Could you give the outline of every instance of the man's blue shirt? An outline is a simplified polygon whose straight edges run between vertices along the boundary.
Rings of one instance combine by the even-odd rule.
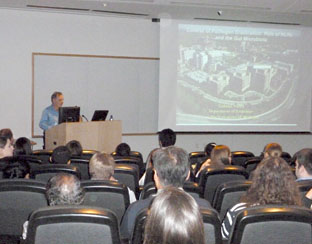
[[[53,105],[51,105],[49,106],[43,110],[41,119],[39,124],[40,128],[44,130],[45,131],[54,126],[58,124],[58,122],[59,112],[54,109]]]

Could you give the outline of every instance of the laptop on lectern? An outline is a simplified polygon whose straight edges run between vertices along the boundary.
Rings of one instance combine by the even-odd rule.
[[[107,110],[95,110],[92,118],[92,121],[105,121],[105,120],[107,116],[109,111]]]

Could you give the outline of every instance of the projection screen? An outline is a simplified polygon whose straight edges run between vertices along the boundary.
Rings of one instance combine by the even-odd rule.
[[[293,25],[260,24],[201,21],[192,21],[166,20],[162,19],[160,33],[160,60],[159,113],[158,130],[169,127],[177,131],[189,131],[278,132],[310,132],[311,120],[311,85],[312,33],[311,28]]]

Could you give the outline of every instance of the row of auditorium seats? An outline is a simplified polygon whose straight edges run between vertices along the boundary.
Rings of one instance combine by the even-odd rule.
[[[221,225],[219,216],[214,210],[201,210],[202,217],[203,217],[205,241],[206,244],[220,244],[224,243],[233,244],[277,244],[275,243],[291,244],[295,243],[308,244],[312,243],[311,227],[312,219],[312,211],[302,207],[293,206],[271,205],[259,206],[248,208],[238,214],[235,222],[233,225],[233,230],[228,241],[222,241],[221,234]],[[137,216],[134,230],[131,241],[132,244],[142,244],[144,235],[144,224],[147,214],[147,210],[145,209]]]
[[[248,178],[248,173],[245,168],[234,165],[230,165],[223,168],[215,169],[212,168],[208,169],[201,174],[199,183],[192,182],[188,182],[184,185],[184,189],[191,194],[203,197],[210,201],[212,205],[218,212],[216,215],[222,219],[227,209],[238,202],[241,195],[247,190],[250,185]],[[79,172],[84,172],[87,179],[89,179],[88,170],[88,159],[81,159],[77,158],[76,164],[74,158],[71,165],[55,165],[43,163],[39,163],[32,167],[31,178],[38,180],[42,175],[40,177],[40,169],[47,168],[49,170],[55,166],[60,168],[64,167],[67,172],[71,171],[82,179],[82,185],[85,189],[87,193],[84,204],[91,206],[98,206],[97,201],[102,201],[99,205],[111,210],[116,216],[119,223],[125,210],[129,204],[129,200],[125,186],[118,184],[107,186],[112,195],[115,188],[119,190],[119,195],[110,196],[106,193],[105,195],[114,200],[103,200],[101,192],[106,191],[101,189],[105,184],[102,182],[88,181],[81,176],[84,174]],[[139,166],[131,163],[123,164],[116,163],[115,177],[121,182],[133,189],[139,195],[138,181],[140,173]],[[37,191],[45,190],[45,182],[53,175],[60,171],[47,172],[47,176],[40,179],[44,182],[38,182],[34,180],[0,180],[0,195],[3,189],[8,189],[8,182],[23,182],[15,189],[21,189],[21,185],[26,185],[26,182],[33,182],[36,186]],[[140,198],[144,199],[157,191],[152,181],[144,186],[141,192]],[[8,196],[9,202],[3,204],[3,212],[8,210],[8,206],[14,206],[14,202],[19,190],[15,190],[14,198]],[[219,228],[215,227],[215,235],[209,234],[209,240],[205,243],[218,243]],[[305,192],[312,187],[312,182],[308,183],[300,185],[300,191]],[[32,204],[25,198],[18,202],[24,203],[28,206]],[[14,225],[10,221],[6,221],[2,224],[6,224],[9,228]],[[126,181],[127,175],[124,171],[128,171],[128,174],[132,180]],[[153,170],[149,172],[150,176],[146,177],[152,177]],[[78,167],[80,161],[84,167]],[[0,235],[9,235],[6,233],[0,232]],[[138,239],[138,237],[133,236],[131,240]],[[4,194],[0,199],[7,199]],[[112,204],[113,206],[107,208],[107,204]],[[10,209],[14,214],[19,212]],[[2,188],[1,183],[5,183]],[[238,242],[228,242],[231,243],[240,243]],[[214,240],[217,242],[209,242]],[[118,189],[117,185],[121,186]]]
[[[39,208],[46,207],[47,203],[45,195],[45,183],[33,180],[18,179],[16,180],[0,180],[0,224],[2,227],[0,230],[0,235],[12,235],[19,239],[22,229],[22,224],[27,220],[30,213]],[[86,190],[86,195],[83,204],[90,207],[102,207],[113,212],[116,217],[118,223],[119,223],[125,210],[129,204],[129,198],[127,189],[124,185],[108,181],[82,181],[81,185]],[[203,219],[207,218],[206,222],[210,223],[214,223],[215,235],[210,234],[212,230],[206,232],[209,233],[207,243],[212,243],[213,236],[218,239],[220,223],[216,221],[222,218],[228,206],[236,204],[239,198],[248,188],[251,183],[247,181],[235,182],[236,181],[223,184],[218,187],[218,195],[221,199],[213,199],[213,206],[219,213],[212,211],[205,218],[205,213],[203,213]],[[197,194],[193,185],[186,186],[185,190],[191,193]],[[306,190],[311,187],[312,183],[308,186],[303,184],[301,190]],[[146,194],[151,191],[145,189]],[[133,236],[132,239],[137,239],[138,237]],[[90,209],[89,213],[93,213]],[[146,198],[146,195],[141,198]],[[137,218],[139,222],[140,217]],[[156,189],[151,186],[152,189]],[[88,211],[83,212],[87,213]]]
[[[18,239],[22,232],[22,226],[32,212],[37,209],[48,206],[46,195],[46,183],[29,179],[11,179],[9,180],[0,180],[0,229],[0,236],[7,235],[17,237]],[[125,185],[110,181],[93,181],[90,180],[86,181],[82,181],[81,185],[85,190],[85,196],[83,205],[108,209],[114,213],[119,223],[125,211],[129,205],[129,198],[128,191]]]
[[[311,232],[312,214],[311,210],[295,206],[268,205],[248,208],[238,214],[234,223],[229,241],[222,241],[220,230],[221,226],[220,220],[217,213],[212,210],[201,210],[204,224],[204,228],[205,244],[220,244],[224,243],[233,244],[274,244],[278,243],[289,244],[297,243],[304,244],[312,244]],[[84,206],[78,206],[74,207],[53,207],[45,208],[34,211],[30,217],[27,243],[32,244],[54,244],[73,243],[78,244],[89,243],[96,244],[100,243],[121,244],[117,220],[114,214],[108,210],[97,208],[91,208]],[[145,209],[136,217],[135,227],[130,241],[122,243],[143,244],[144,235],[144,225],[147,215],[147,209]]]
[[[247,168],[249,163],[247,163],[247,161],[252,160],[259,162],[260,162],[261,158],[262,157],[256,156],[251,152],[247,151],[233,151],[232,153],[231,151],[232,161],[232,165],[236,165],[241,166]],[[199,166],[203,161],[207,159],[207,156],[204,151],[196,151],[198,152],[193,152],[189,153],[189,155],[191,163],[193,169],[195,169],[196,173],[199,168]],[[285,162],[291,163],[291,159],[292,159],[291,155],[287,152],[282,152],[282,156],[281,157],[287,161]],[[248,170],[249,173],[252,170]]]
[[[200,193],[201,196],[212,203],[216,188],[222,183],[235,180],[244,180],[248,179],[249,175],[247,171],[244,167],[233,165],[229,165],[222,168],[208,168],[200,174],[199,182],[196,191]],[[43,163],[38,164],[33,162],[36,166],[31,166],[30,178],[47,182],[48,179],[59,172],[64,172],[74,174],[81,180],[86,180],[90,179],[88,167],[88,159],[73,158],[70,165],[51,164]],[[114,177],[121,183],[125,184],[132,190],[133,190],[138,198],[140,194],[139,184],[138,184],[140,173],[140,169],[138,164],[133,164],[132,161],[127,161],[127,158],[124,158],[121,163],[117,161]],[[149,169],[146,172],[146,178],[145,185],[153,181],[153,170]],[[40,153],[46,153],[45,151]]]

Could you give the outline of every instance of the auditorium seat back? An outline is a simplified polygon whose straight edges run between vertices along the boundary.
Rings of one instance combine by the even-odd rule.
[[[47,200],[45,195],[46,191],[45,183],[40,182],[32,180],[20,179],[12,179],[8,180],[0,180],[0,227],[0,235],[9,235],[18,237],[21,236],[23,228],[23,224],[28,218],[31,213],[35,210],[39,208],[48,206]]]
[[[44,208],[34,211],[30,217],[29,222],[27,238],[26,243],[31,244],[87,244],[85,243],[100,244],[104,243],[111,244],[120,244],[118,221],[114,213],[107,209],[84,206],[54,206],[52,207]]]
[[[90,180],[80,182],[82,187],[83,187],[85,191],[84,205],[100,207],[106,208],[114,212],[117,217],[119,222],[120,222],[123,215],[125,211],[129,205],[129,195],[128,190],[125,185],[112,181]]]
[[[275,243],[292,244],[296,243],[305,244],[312,244],[312,211],[303,207],[279,205],[267,205],[265,206],[258,206],[245,209],[237,214],[233,224],[229,239],[229,244],[277,244]]]
[[[225,215],[227,210],[236,204],[239,203],[241,198],[246,192],[249,188],[252,182],[250,181],[244,180],[240,180],[238,181],[230,181],[219,185],[216,190],[213,199],[212,203],[212,207],[219,213],[220,217],[220,219],[223,219]]]
[[[240,180],[244,180],[248,179],[248,174],[244,168],[239,166],[231,165],[226,165],[222,167],[208,167],[201,171],[200,176],[199,185],[203,191],[202,192],[202,196],[211,203],[216,189],[220,184],[230,181]]]
[[[62,164],[44,164],[42,165],[41,165],[35,169],[31,169],[30,176],[31,179],[35,179],[39,181],[46,182],[52,177],[60,173],[65,173],[72,174],[78,177],[78,179],[81,179],[81,175],[79,169],[76,167],[72,165]]]

